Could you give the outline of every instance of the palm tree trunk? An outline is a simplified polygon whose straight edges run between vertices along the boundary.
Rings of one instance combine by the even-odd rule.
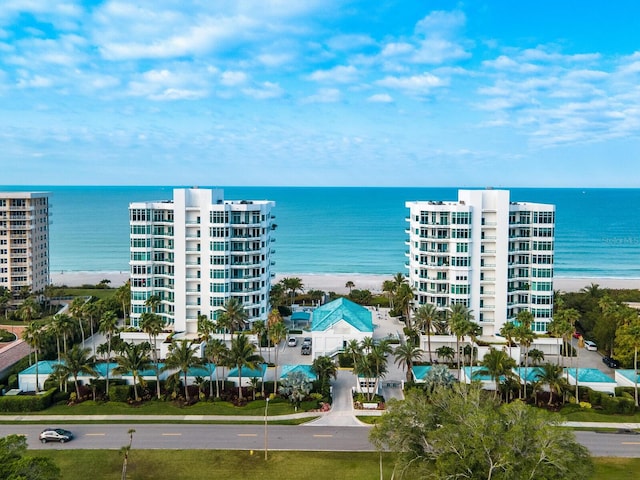
[[[242,367],[240,366],[238,366],[238,380],[239,378],[238,389],[239,399],[242,400]]]
[[[81,331],[82,347],[83,348],[85,347],[84,343],[85,341],[84,330],[81,319],[78,319],[80,330]]]
[[[134,396],[135,401],[137,402],[138,400],[137,381],[137,376],[134,372],[133,378]]]
[[[427,325],[427,330],[426,335],[427,333],[427,338],[429,354],[429,360],[430,364],[433,364],[432,354],[431,347],[430,335],[431,331],[431,325],[429,322]]]
[[[184,379],[185,397],[187,402],[191,401],[190,400],[187,383],[187,370],[185,370],[184,372],[183,370],[184,375]]]
[[[39,380],[38,361],[38,351],[37,346],[35,349],[34,347],[35,363],[35,371],[36,383],[35,390],[37,394],[39,391]]]
[[[80,402],[80,394],[78,381],[77,376],[77,374],[74,374],[74,381],[76,390],[77,398],[76,396],[76,401]]]
[[[635,393],[635,403],[637,408],[638,406],[638,379],[637,381],[638,373],[638,362],[637,364],[638,358],[638,347],[636,346],[634,350],[634,371]]]

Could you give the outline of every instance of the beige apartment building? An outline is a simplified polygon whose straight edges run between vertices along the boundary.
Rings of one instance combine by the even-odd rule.
[[[23,289],[27,288],[32,292],[42,292],[49,283],[50,277],[49,252],[49,195],[45,192],[0,192],[0,287],[5,287],[17,296]]]

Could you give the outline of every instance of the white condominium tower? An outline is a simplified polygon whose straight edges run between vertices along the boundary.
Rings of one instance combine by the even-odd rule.
[[[269,310],[269,296],[272,260],[272,231],[275,227],[272,211],[276,203],[270,201],[224,201],[223,190],[193,189],[173,189],[173,200],[130,203],[130,226],[131,321],[134,326],[138,325],[142,313],[152,311],[145,303],[150,296],[158,296],[161,300],[157,313],[163,318],[167,326],[177,332],[196,333],[199,314],[215,320],[229,298],[234,297],[243,305],[251,322],[259,319],[266,320]]]
[[[5,287],[17,295],[25,288],[35,293],[43,291],[50,281],[49,250],[49,209],[48,194],[43,192],[0,192],[0,287]]]
[[[486,336],[495,336],[506,322],[513,321],[520,311],[529,310],[535,319],[531,329],[537,332],[546,332],[553,312],[553,282],[555,206],[546,204],[511,202],[509,190],[459,190],[458,201],[423,201],[407,202],[406,207],[410,209],[408,234],[408,263],[410,284],[415,290],[417,304],[433,304],[443,310],[458,302],[466,305]]]

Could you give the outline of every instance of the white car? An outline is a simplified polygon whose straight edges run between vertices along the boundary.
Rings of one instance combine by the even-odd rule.
[[[288,346],[291,347],[296,347],[298,343],[298,341],[296,337],[290,337],[288,340]]]
[[[584,341],[584,346],[586,350],[593,351],[597,351],[597,346],[594,342],[587,340]]]

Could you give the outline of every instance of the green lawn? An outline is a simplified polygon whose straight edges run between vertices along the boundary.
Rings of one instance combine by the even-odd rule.
[[[237,407],[230,403],[221,401],[211,402],[199,402],[191,406],[181,407],[172,402],[152,401],[146,402],[138,406],[132,406],[126,403],[118,402],[103,402],[86,401],[74,406],[60,405],[55,405],[43,411],[32,413],[40,415],[249,415],[259,417],[265,416],[265,400],[250,401],[245,407]],[[275,399],[269,402],[268,413],[272,416],[296,413],[294,408],[290,402],[280,399]],[[317,402],[303,402],[299,411],[301,412],[314,407]]]
[[[269,459],[265,463],[263,451],[157,450],[133,450],[130,455],[127,479],[131,480],[223,478],[227,480],[253,479],[268,480],[296,479],[332,480],[339,478],[354,480],[367,480],[379,478],[379,457],[378,453],[328,452],[269,452]],[[94,480],[119,478],[122,468],[122,455],[116,450],[48,450],[44,451],[30,451],[29,455],[50,457],[58,464],[65,480],[83,480],[90,476]],[[590,480],[626,480],[635,477],[640,469],[640,459],[596,458],[594,473]],[[392,455],[384,454],[384,478],[390,478],[392,471]]]

